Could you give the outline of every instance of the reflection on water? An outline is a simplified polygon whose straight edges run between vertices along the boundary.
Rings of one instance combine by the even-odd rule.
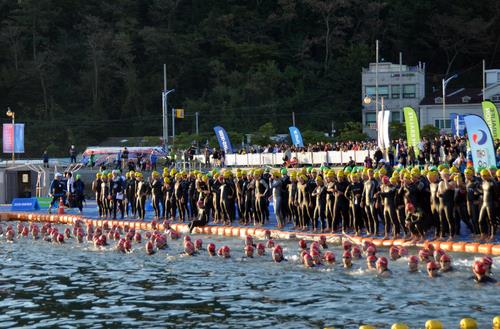
[[[70,327],[115,328],[146,326],[191,328],[195,327],[218,328],[262,328],[266,327],[299,328],[330,326],[337,328],[357,328],[361,322],[384,326],[402,320],[414,327],[422,327],[426,319],[439,318],[449,327],[457,327],[461,317],[472,316],[478,319],[481,327],[491,327],[491,318],[500,311],[499,286],[481,287],[468,280],[473,256],[453,254],[456,271],[436,279],[428,279],[424,273],[406,273],[406,260],[390,262],[393,278],[381,279],[365,269],[364,260],[356,261],[354,270],[344,271],[340,266],[306,269],[297,264],[296,241],[281,241],[288,261],[280,264],[273,263],[269,255],[252,259],[242,258],[243,240],[202,236],[205,245],[210,241],[217,245],[228,244],[233,250],[232,259],[210,257],[204,252],[193,257],[181,256],[181,241],[169,242],[169,248],[152,256],[146,256],[142,245],[134,244],[135,251],[130,254],[121,254],[112,250],[112,246],[100,251],[87,243],[79,245],[71,240],[63,246],[25,239],[10,244],[0,237],[0,327],[28,326],[33,327]],[[334,246],[333,250],[340,259],[340,250]]]

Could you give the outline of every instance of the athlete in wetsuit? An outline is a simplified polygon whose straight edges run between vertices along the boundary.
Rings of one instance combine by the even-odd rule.
[[[313,212],[312,225],[313,231],[317,231],[318,226],[317,224],[319,219],[320,228],[320,232],[326,231],[325,215],[326,213],[326,188],[324,184],[322,176],[316,176],[316,187],[311,195],[313,197],[316,199],[314,213]]]
[[[389,236],[389,227],[393,226],[392,227],[392,238],[398,238],[400,233],[400,229],[396,213],[395,201],[396,189],[391,183],[389,177],[384,176],[382,180],[383,184],[379,193],[379,195],[383,201],[383,207],[384,229],[384,239],[387,239]]]
[[[271,180],[271,185],[273,201],[274,210],[277,222],[277,227],[280,229],[285,226],[285,222],[283,213],[282,208],[282,183],[281,176],[280,172],[277,171],[272,173]]]
[[[474,172],[472,168],[468,168],[464,171],[466,182],[466,196],[467,214],[473,228],[473,234],[479,235],[480,233],[479,225],[478,221],[479,215],[479,197],[481,193],[480,190],[482,181],[478,177],[474,176]]]
[[[231,225],[231,224],[235,217],[235,204],[236,190],[232,179],[231,172],[225,171],[223,176],[223,180],[220,189],[220,200],[221,218],[226,225]]]
[[[264,225],[265,218],[266,214],[266,210],[265,208],[267,205],[266,199],[269,192],[269,185],[262,176],[261,171],[257,171],[255,179],[255,200],[257,220],[259,225]]]
[[[126,206],[125,204],[127,218],[128,216],[135,218],[137,213],[136,208],[136,197],[137,181],[135,177],[135,172],[133,171],[128,172],[129,176],[129,177],[126,182]]]
[[[441,171],[441,175],[442,181],[439,183],[438,188],[439,207],[440,223],[441,228],[446,227],[449,234],[449,238],[452,239],[455,235],[456,230],[455,227],[455,222],[453,218],[453,207],[454,195],[455,183],[450,180],[449,172],[447,168],[446,168]],[[441,238],[445,237],[444,236],[444,230],[441,230]]]
[[[149,185],[148,183],[144,181],[142,173],[138,173],[137,172],[136,177],[138,180],[137,184],[136,197],[136,207],[138,215],[140,220],[144,220],[146,211],[145,208],[147,195],[149,191]]]
[[[368,225],[367,229],[370,235],[377,235],[379,223],[378,219],[377,210],[375,206],[376,200],[375,193],[378,191],[379,185],[377,181],[374,177],[374,173],[372,169],[368,169],[367,173],[369,178],[364,183],[364,188],[362,198],[362,207],[364,208],[368,218]]]
[[[65,185],[63,181],[62,183],[62,176],[60,173],[56,173],[54,179],[51,184],[49,191],[49,196],[53,198],[52,199],[48,210],[49,215],[51,213],[51,209],[53,208],[55,204],[59,202],[62,197],[63,199],[63,203],[65,203],[65,194],[66,196]]]
[[[123,205],[124,198],[124,194],[125,184],[123,180],[119,174],[120,174],[118,170],[112,170],[112,177],[110,181],[110,193],[113,210],[113,219],[117,219],[117,210],[119,210],[121,215],[120,219],[124,219],[124,203]]]
[[[435,232],[435,238],[440,237],[442,230],[439,212],[439,200],[438,196],[439,178],[437,171],[429,171],[428,177],[430,184],[430,202],[431,212],[430,216],[432,224],[436,229]]]
[[[300,225],[299,221],[298,206],[298,201],[297,177],[295,172],[290,173],[290,184],[288,184],[287,189],[288,199],[287,197],[288,203],[289,213],[294,225],[293,229],[299,229]]]
[[[150,187],[149,188],[151,192],[151,200],[152,204],[155,214],[155,219],[160,219],[161,217],[161,207],[160,205],[163,201],[163,196],[162,189],[163,185],[160,179],[160,175],[157,171],[153,171],[151,177]]]
[[[334,218],[333,222],[332,233],[339,228],[340,221],[342,221],[342,230],[343,234],[346,234],[349,223],[349,202],[345,194],[349,183],[346,179],[342,170],[337,173],[337,181],[334,185],[335,196],[334,211]]]
[[[361,203],[362,201],[362,197],[364,185],[359,179],[359,175],[360,174],[356,173],[351,175],[352,182],[347,188],[345,192],[345,196],[349,199],[351,209],[351,213],[353,218],[353,225],[355,232],[356,236],[361,235],[361,230],[363,226],[362,211]]]
[[[297,185],[297,198],[299,218],[299,225],[301,230],[307,230],[308,223],[309,219],[309,212],[310,196],[307,190],[306,176],[302,174],[299,177]]]
[[[326,175],[326,211],[327,227],[329,231],[333,230],[334,211],[335,195],[335,173],[333,170],[329,170]]]
[[[99,218],[102,218],[104,215],[104,211],[102,203],[101,194],[101,186],[102,182],[101,177],[101,173],[96,173],[96,178],[92,183],[92,190],[95,194],[97,206],[98,208]]]
[[[101,187],[101,201],[105,218],[107,218],[111,217],[111,203],[109,191],[110,187],[108,180],[108,174],[104,171],[101,177],[102,178]]]
[[[181,174],[176,174],[176,181],[174,185],[174,191],[176,202],[177,207],[179,214],[179,222],[185,222],[187,211],[187,207],[188,194],[186,180]]]
[[[483,199],[479,214],[479,226],[481,233],[481,238],[485,239],[487,234],[489,233],[488,240],[493,240],[495,237],[496,231],[495,202],[500,196],[495,195],[495,183],[490,173],[487,169],[483,169],[480,173],[483,181],[481,185],[482,199]],[[483,229],[486,227],[488,229]]]

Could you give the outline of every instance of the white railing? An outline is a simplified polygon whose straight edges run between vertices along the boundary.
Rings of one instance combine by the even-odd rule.
[[[348,163],[351,157],[357,163],[363,163],[367,155],[368,156],[372,157],[375,151],[364,150],[362,151],[348,151],[344,152],[340,151],[316,152],[292,152],[292,158],[297,158],[299,165],[320,165],[325,163],[342,165]],[[283,159],[284,153],[257,153],[253,154],[227,154],[225,157],[225,166],[252,166],[275,165],[281,165],[284,163]],[[194,155],[195,160],[205,164],[205,155]],[[210,162],[213,166],[215,162],[210,156]]]

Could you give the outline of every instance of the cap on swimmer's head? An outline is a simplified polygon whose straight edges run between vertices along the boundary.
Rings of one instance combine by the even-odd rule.
[[[152,254],[154,250],[154,246],[152,241],[147,241],[146,245],[145,246],[146,251],[148,254]]]
[[[333,252],[329,251],[327,251],[324,256],[325,261],[329,263],[335,263],[335,254]]]
[[[435,270],[439,269],[439,266],[433,261],[427,263],[427,269],[428,271]]]
[[[445,254],[441,256],[440,261],[441,262],[451,262],[451,257],[447,254]]]
[[[251,235],[247,235],[245,239],[245,244],[253,244],[253,237]]]
[[[375,247],[370,245],[367,249],[366,252],[369,255],[375,255],[376,251],[376,248]]]
[[[352,256],[350,252],[349,251],[345,251],[343,254],[342,258],[347,259],[352,259]]]
[[[377,257],[374,255],[370,255],[372,256],[368,256],[366,259],[367,262],[370,263],[375,264],[377,260]]]
[[[380,257],[377,261],[377,266],[386,268],[388,265],[388,261],[386,257]]]
[[[266,228],[264,235],[265,238],[269,240],[270,238],[271,240],[271,231],[267,229]]]
[[[214,243],[209,243],[207,246],[207,251],[210,253],[215,253],[216,249],[216,247]]]
[[[417,256],[413,255],[408,258],[408,263],[414,263],[418,264],[419,261]]]
[[[400,257],[403,257],[408,255],[408,249],[404,247],[400,247],[398,252]]]
[[[196,250],[201,250],[202,248],[203,243],[201,239],[196,239],[194,245]]]
[[[428,259],[430,255],[429,251],[426,249],[421,249],[419,252],[419,257],[423,259]]]
[[[407,203],[406,207],[406,211],[409,212],[413,212],[415,209],[414,205],[411,203]]]
[[[360,258],[361,256],[361,251],[359,247],[358,246],[354,246],[351,251],[352,252],[352,256],[355,258]]]
[[[308,248],[307,247],[307,242],[303,239],[301,239],[301,241],[300,239],[298,243],[299,247],[299,248],[304,249]]]
[[[266,244],[266,247],[269,248],[273,248],[275,244],[273,240],[271,239],[269,239]]]
[[[393,245],[393,246],[390,247],[389,252],[391,254],[398,254],[399,256],[399,249],[398,247]]]
[[[346,240],[342,243],[344,251],[351,251],[352,247],[352,243],[348,240]]]
[[[489,256],[484,256],[482,259],[482,263],[487,266],[492,266],[493,262],[493,259]]]
[[[194,246],[192,242],[190,241],[186,241],[184,245],[184,250],[186,254],[191,255],[194,253]]]
[[[390,178],[386,176],[383,176],[382,181],[383,184],[385,185],[389,185],[390,182]]]
[[[486,273],[486,266],[480,261],[475,261],[473,267],[473,271],[478,274],[483,275]]]

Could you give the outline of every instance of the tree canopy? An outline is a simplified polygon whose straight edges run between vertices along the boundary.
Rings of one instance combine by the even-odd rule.
[[[18,120],[26,123],[26,146],[28,155],[37,156],[47,147],[55,153],[66,154],[68,144],[82,146],[94,144],[109,136],[130,136],[161,135],[161,91],[163,87],[163,63],[167,63],[168,87],[176,89],[169,97],[169,106],[186,109],[186,118],[176,121],[176,132],[194,133],[195,127],[195,112],[199,112],[200,133],[212,133],[213,126],[220,125],[239,134],[252,133],[268,122],[279,132],[286,132],[294,111],[297,124],[303,130],[330,131],[332,120],[338,128],[346,121],[361,120],[361,69],[374,59],[374,40],[380,39],[382,59],[396,62],[401,50],[405,63],[412,64],[422,61],[427,63],[429,89],[450,72],[468,72],[460,77],[463,85],[480,86],[481,60],[485,58],[488,67],[500,67],[500,3],[496,0],[474,1],[421,0],[417,1],[395,0],[251,0],[245,1],[223,0],[86,0],[3,0],[0,5],[0,107],[12,107]]]

